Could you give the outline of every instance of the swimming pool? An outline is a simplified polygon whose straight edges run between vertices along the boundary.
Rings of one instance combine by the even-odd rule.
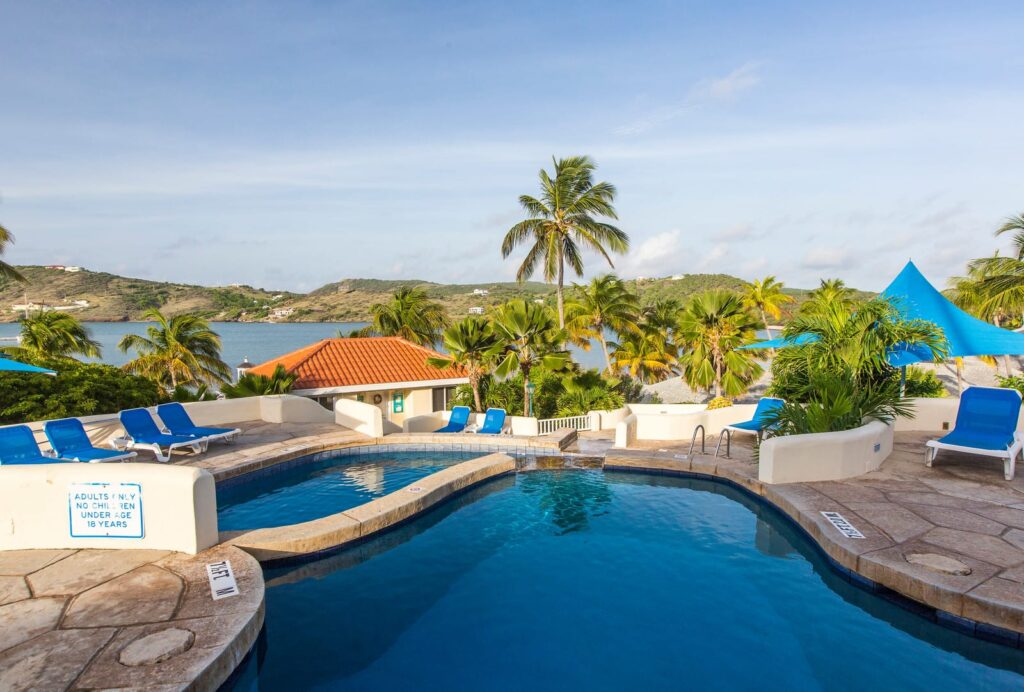
[[[709,481],[624,473],[573,470],[531,472],[494,480],[379,538],[327,558],[297,566],[266,570],[267,625],[259,647],[234,682],[235,689],[539,690],[720,689],[849,690],[1017,689],[1024,680],[1024,652],[975,639],[942,627],[851,585],[830,569],[808,540],[777,512],[724,485]]]
[[[297,460],[285,466],[234,479],[217,486],[218,522],[220,530],[234,530],[260,528],[299,523],[341,512],[396,490],[448,466],[482,456],[484,452],[424,451],[381,452],[354,454],[347,450]]]

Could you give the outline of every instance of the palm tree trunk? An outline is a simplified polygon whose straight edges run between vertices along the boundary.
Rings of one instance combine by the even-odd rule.
[[[767,318],[767,316],[763,308],[760,311],[763,323],[764,323],[767,337],[770,341],[773,337]],[[775,354],[775,348],[769,349],[771,357],[774,358]]]
[[[483,412],[479,386],[480,384],[480,373],[473,372],[470,376],[470,382],[473,393],[475,409],[476,412]]]
[[[529,417],[530,413],[529,377],[530,371],[530,367],[521,365],[520,368],[524,376],[523,395],[524,393],[523,414],[524,417]]]
[[[606,362],[606,371],[608,374],[612,374],[612,367],[610,359],[610,355],[608,350],[606,341],[603,335],[603,329],[599,334],[599,338]]]
[[[558,260],[559,265],[558,270],[558,282],[556,291],[557,295],[557,307],[559,322],[559,328],[563,330],[565,325],[564,314],[564,299],[563,295],[564,279],[564,259],[560,248]]]

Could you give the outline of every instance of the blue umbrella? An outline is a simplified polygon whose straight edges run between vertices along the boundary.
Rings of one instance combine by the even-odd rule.
[[[0,371],[44,374],[51,375],[58,374],[54,371],[13,360],[0,356]]]
[[[738,347],[738,350],[757,350],[773,348],[776,349],[807,344],[815,342],[819,339],[815,335],[802,333],[791,338],[779,337],[769,340],[761,341]]]

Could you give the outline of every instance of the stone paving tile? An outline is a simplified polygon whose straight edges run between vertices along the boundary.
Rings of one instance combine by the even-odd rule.
[[[36,596],[45,595],[74,594],[85,590],[168,555],[170,551],[131,549],[115,550],[83,550],[38,571],[28,576],[28,584]]]
[[[1010,567],[1024,562],[1024,551],[1000,538],[981,534],[942,527],[938,527],[922,536],[922,540],[935,546],[949,550],[1003,567]]]
[[[1016,508],[1005,506],[987,506],[973,509],[974,513],[984,516],[1000,523],[1006,526],[1017,528],[1024,529],[1024,509]]]
[[[890,501],[908,505],[912,504],[959,508],[971,510],[983,509],[992,506],[987,503],[980,501],[965,499],[960,497],[934,492],[888,492],[887,496]]]
[[[994,536],[1000,535],[1006,531],[1006,526],[994,520],[983,517],[973,512],[957,508],[907,503],[907,508],[935,525]]]
[[[881,490],[871,487],[852,482],[833,482],[818,482],[804,484],[839,502],[847,505],[851,502],[878,502],[885,501],[886,496]]]
[[[1019,632],[1024,630],[1024,610],[1020,608],[1022,587],[1020,582],[999,578],[993,578],[979,585],[970,592],[970,598],[965,600],[963,613],[964,617],[982,621]]]
[[[903,542],[927,532],[932,529],[934,525],[906,507],[892,502],[849,502],[846,506],[863,516],[897,542]]]
[[[116,630],[112,628],[58,630],[47,633],[0,653],[0,690],[65,690],[72,684],[89,661],[110,641]]]
[[[963,594],[996,575],[1000,571],[997,566],[948,550],[944,550],[920,541],[913,541],[860,556],[858,563],[858,572],[869,579],[884,584],[908,597],[957,615],[962,613],[964,600]],[[906,555],[915,553],[924,554],[939,554],[959,560],[970,567],[971,575],[953,575],[936,571],[921,565],[909,563],[906,559]]]
[[[177,609],[184,585],[180,577],[164,569],[151,565],[145,565],[81,593],[74,598],[69,605],[62,624],[63,628],[106,626],[118,626],[169,620]]]
[[[36,571],[50,564],[73,554],[75,550],[12,550],[8,551],[0,551],[0,575],[23,576]]]
[[[153,564],[178,575],[188,585],[201,585],[197,588],[186,588],[179,603],[175,618],[194,618],[240,612],[253,612],[259,605],[262,599],[262,569],[251,561],[239,561],[235,550],[228,545],[219,545],[205,552],[203,560],[197,560],[179,553],[172,554]],[[230,561],[239,591],[239,596],[213,601],[206,583],[206,564],[226,560]]]
[[[4,606],[0,606],[0,623],[4,623],[0,630],[0,651],[4,651],[16,645],[56,628],[64,608],[66,599],[61,597],[52,597],[24,600]]]
[[[4,576],[0,578],[0,605],[6,604],[21,600],[30,597],[31,595],[24,577],[16,576]]]

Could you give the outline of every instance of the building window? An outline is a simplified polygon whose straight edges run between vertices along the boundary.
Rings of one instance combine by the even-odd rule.
[[[454,395],[455,387],[432,388],[433,411],[444,411],[448,409],[450,400]]]

